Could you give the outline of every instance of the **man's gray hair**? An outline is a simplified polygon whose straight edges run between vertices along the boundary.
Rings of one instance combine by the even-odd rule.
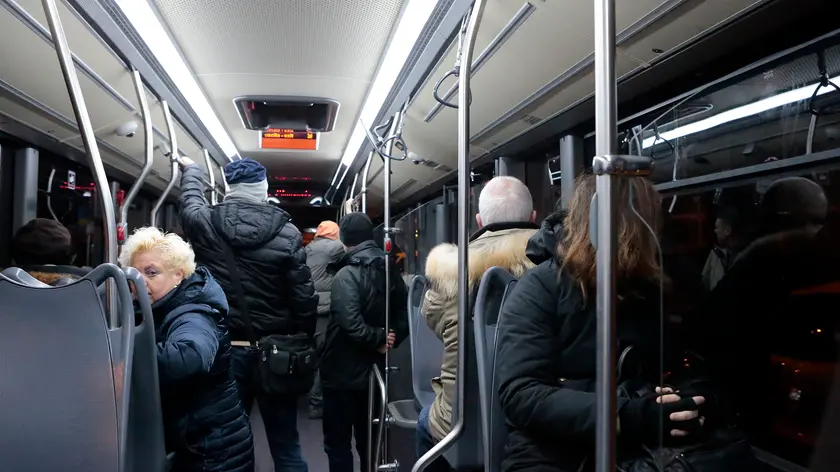
[[[530,222],[533,210],[533,201],[529,189],[518,179],[508,176],[500,176],[492,179],[484,186],[479,195],[479,214],[484,225],[507,222]]]

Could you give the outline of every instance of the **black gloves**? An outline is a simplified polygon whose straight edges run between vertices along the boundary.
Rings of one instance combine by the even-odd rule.
[[[634,398],[628,401],[621,409],[619,413],[621,435],[625,437],[638,438],[643,444],[653,446],[661,444],[663,440],[669,438],[672,430],[677,429],[685,431],[692,435],[701,430],[700,415],[692,420],[681,421],[674,421],[669,418],[672,413],[690,410],[699,410],[691,396],[680,392],[681,400],[676,402],[660,404],[655,401],[658,395],[653,393],[639,398]]]

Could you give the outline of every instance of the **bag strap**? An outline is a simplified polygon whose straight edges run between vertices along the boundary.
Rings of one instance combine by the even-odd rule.
[[[252,322],[247,300],[242,284],[240,271],[237,264],[233,249],[227,241],[222,238],[218,238],[224,249],[227,266],[238,304],[239,309],[243,319],[245,331],[252,350],[258,350],[258,344],[255,332],[252,325]]]

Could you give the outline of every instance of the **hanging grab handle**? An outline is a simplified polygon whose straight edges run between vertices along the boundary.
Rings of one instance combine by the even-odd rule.
[[[462,21],[458,39],[458,45],[455,63],[453,67],[437,81],[433,89],[433,96],[436,101],[442,105],[454,109],[458,109],[458,105],[447,102],[445,98],[441,97],[439,93],[439,88],[446,79],[452,76],[459,80],[461,69],[462,51],[465,34],[466,36],[468,22],[472,12],[471,8],[465,16]],[[471,106],[472,100],[471,90],[468,90],[468,97],[469,103]]]
[[[817,52],[817,59],[819,75],[819,83],[815,88],[808,102],[808,107],[810,111],[811,115],[806,142],[806,154],[811,154],[813,151],[813,143],[818,119],[820,112],[814,105],[814,100],[818,95],[820,90],[824,88],[833,87],[836,91],[840,91],[840,87],[830,80],[827,69],[824,50]]]

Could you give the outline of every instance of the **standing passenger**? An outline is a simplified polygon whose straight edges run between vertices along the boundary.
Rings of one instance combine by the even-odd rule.
[[[525,254],[529,240],[535,233],[538,227],[534,222],[536,216],[531,195],[527,187],[515,177],[502,176],[490,180],[482,190],[479,197],[479,212],[475,217],[480,229],[469,238],[469,281],[471,290],[477,286],[486,270],[498,265],[519,278],[534,265]],[[425,295],[421,311],[429,326],[444,343],[443,363],[440,377],[431,380],[436,396],[433,404],[424,407],[419,416],[417,427],[417,453],[419,458],[450,432],[452,404],[455,388],[458,341],[458,247],[448,243],[437,246],[430,252],[426,264],[426,273],[430,286]],[[446,469],[444,460],[440,459],[426,469],[430,472]]]
[[[339,227],[334,221],[324,221],[319,224],[313,241],[306,246],[307,263],[311,272],[315,290],[318,296],[318,315],[317,332],[321,341],[329,319],[330,309],[330,292],[335,269],[334,265],[339,261],[344,254],[344,247],[338,239],[339,235]],[[316,374],[314,385],[309,395],[309,419],[320,419],[322,415],[323,399],[320,381],[320,375]]]
[[[265,168],[249,157],[226,164],[225,175],[229,188],[223,202],[212,207],[204,198],[203,171],[184,156],[181,161],[184,168],[181,183],[181,216],[183,230],[195,248],[197,261],[208,268],[222,287],[231,305],[228,326],[234,347],[232,364],[245,410],[250,411],[254,398],[259,405],[276,472],[307,472],[307,465],[302,457],[297,428],[297,406],[298,392],[268,393],[255,375],[258,358],[249,347],[249,335],[243,316],[243,304],[246,303],[254,334],[257,339],[272,335],[293,335],[303,333],[313,339],[317,317],[317,301],[302,244],[301,232],[290,222],[290,215],[282,209],[266,203],[268,186]],[[233,269],[239,272],[245,300],[237,300],[237,289],[232,282]],[[229,267],[226,261],[228,248],[234,252],[236,267]]]
[[[224,292],[206,268],[196,267],[194,254],[189,244],[175,234],[165,234],[156,228],[148,227],[135,230],[122,247],[119,260],[122,267],[135,267],[143,277],[150,297],[156,332],[158,367],[167,452],[175,452],[171,472],[249,472],[254,470],[253,440],[248,418],[236,392],[236,383],[231,371],[231,340],[224,322],[229,308]]]
[[[347,250],[339,263],[340,267],[333,280],[331,290],[331,312],[322,356],[321,377],[323,384],[323,422],[324,446],[329,462],[329,472],[353,472],[353,460],[351,442],[354,436],[362,471],[367,471],[367,428],[370,423],[368,412],[368,382],[372,365],[377,364],[384,373],[384,354],[386,350],[397,346],[406,338],[408,330],[407,311],[407,289],[402,279],[392,265],[390,282],[391,332],[385,333],[385,252],[375,244],[372,223],[364,213],[350,213],[342,218],[340,225],[340,238]]]

